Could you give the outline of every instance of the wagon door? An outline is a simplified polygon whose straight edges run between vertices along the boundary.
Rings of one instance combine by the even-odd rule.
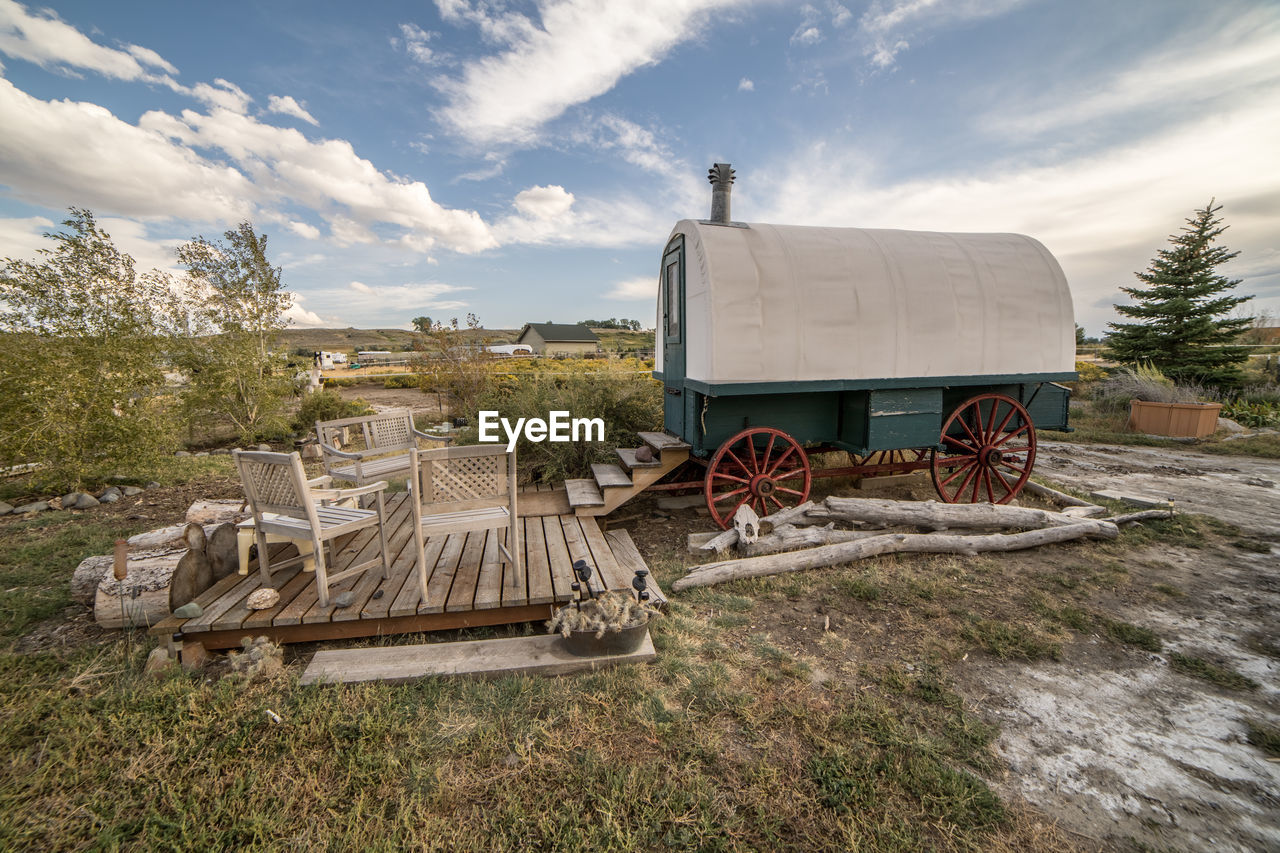
[[[685,391],[684,387],[685,369],[685,287],[683,241],[675,241],[664,256],[661,279],[662,321],[661,335],[663,350],[664,406],[664,422],[666,430],[682,438],[685,434]]]

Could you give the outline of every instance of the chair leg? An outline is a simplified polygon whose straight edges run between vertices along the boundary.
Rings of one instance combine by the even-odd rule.
[[[383,493],[380,491],[376,493],[376,500],[378,519],[378,533],[381,550],[381,560],[384,580],[389,577],[389,567],[388,550],[385,532],[385,510]]]
[[[326,608],[329,604],[329,597],[325,547],[323,542],[317,542],[314,550],[316,573],[316,581],[320,606]]]
[[[269,586],[270,580],[269,547],[265,533],[259,527],[255,527],[255,537],[257,545],[258,553],[259,570],[261,582],[264,587]]]

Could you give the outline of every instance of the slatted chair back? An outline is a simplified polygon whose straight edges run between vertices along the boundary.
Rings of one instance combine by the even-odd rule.
[[[308,520],[318,529],[315,506],[306,479],[305,471],[298,453],[281,453],[257,451],[242,451],[234,455],[250,507],[256,518],[268,513]]]
[[[339,448],[345,443],[355,444],[354,432],[363,443],[363,450],[370,454],[392,453],[416,448],[411,409],[405,408],[371,415],[316,422],[316,431],[322,445]]]

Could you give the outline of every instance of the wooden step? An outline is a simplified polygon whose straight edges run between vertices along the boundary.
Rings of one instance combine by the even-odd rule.
[[[571,508],[604,506],[605,502],[602,494],[595,480],[591,479],[575,479],[564,481]]]
[[[656,451],[661,451],[667,449],[675,449],[688,450],[692,447],[680,439],[664,432],[638,432],[637,434],[643,442]]]
[[[618,465],[605,463],[596,463],[591,466],[594,478],[599,486],[604,489],[621,487],[628,488],[632,487],[633,483],[629,475]]]
[[[636,449],[624,448],[617,448],[615,451],[627,469],[648,468],[657,468],[662,466],[661,460],[657,455],[652,462],[641,462],[636,459]]]
[[[557,675],[623,664],[649,662],[657,658],[651,639],[647,634],[638,650],[625,654],[584,657],[568,653],[559,635],[552,635],[401,646],[388,646],[318,651],[299,680],[302,685],[372,682],[402,682],[430,676],[461,676],[494,677],[514,674],[535,675]]]

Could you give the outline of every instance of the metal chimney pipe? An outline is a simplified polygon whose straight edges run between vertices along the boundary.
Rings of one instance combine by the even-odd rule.
[[[710,222],[720,224],[727,224],[731,223],[730,200],[732,185],[735,180],[735,172],[728,163],[715,163],[708,173],[708,178],[712,186],[712,200]]]

